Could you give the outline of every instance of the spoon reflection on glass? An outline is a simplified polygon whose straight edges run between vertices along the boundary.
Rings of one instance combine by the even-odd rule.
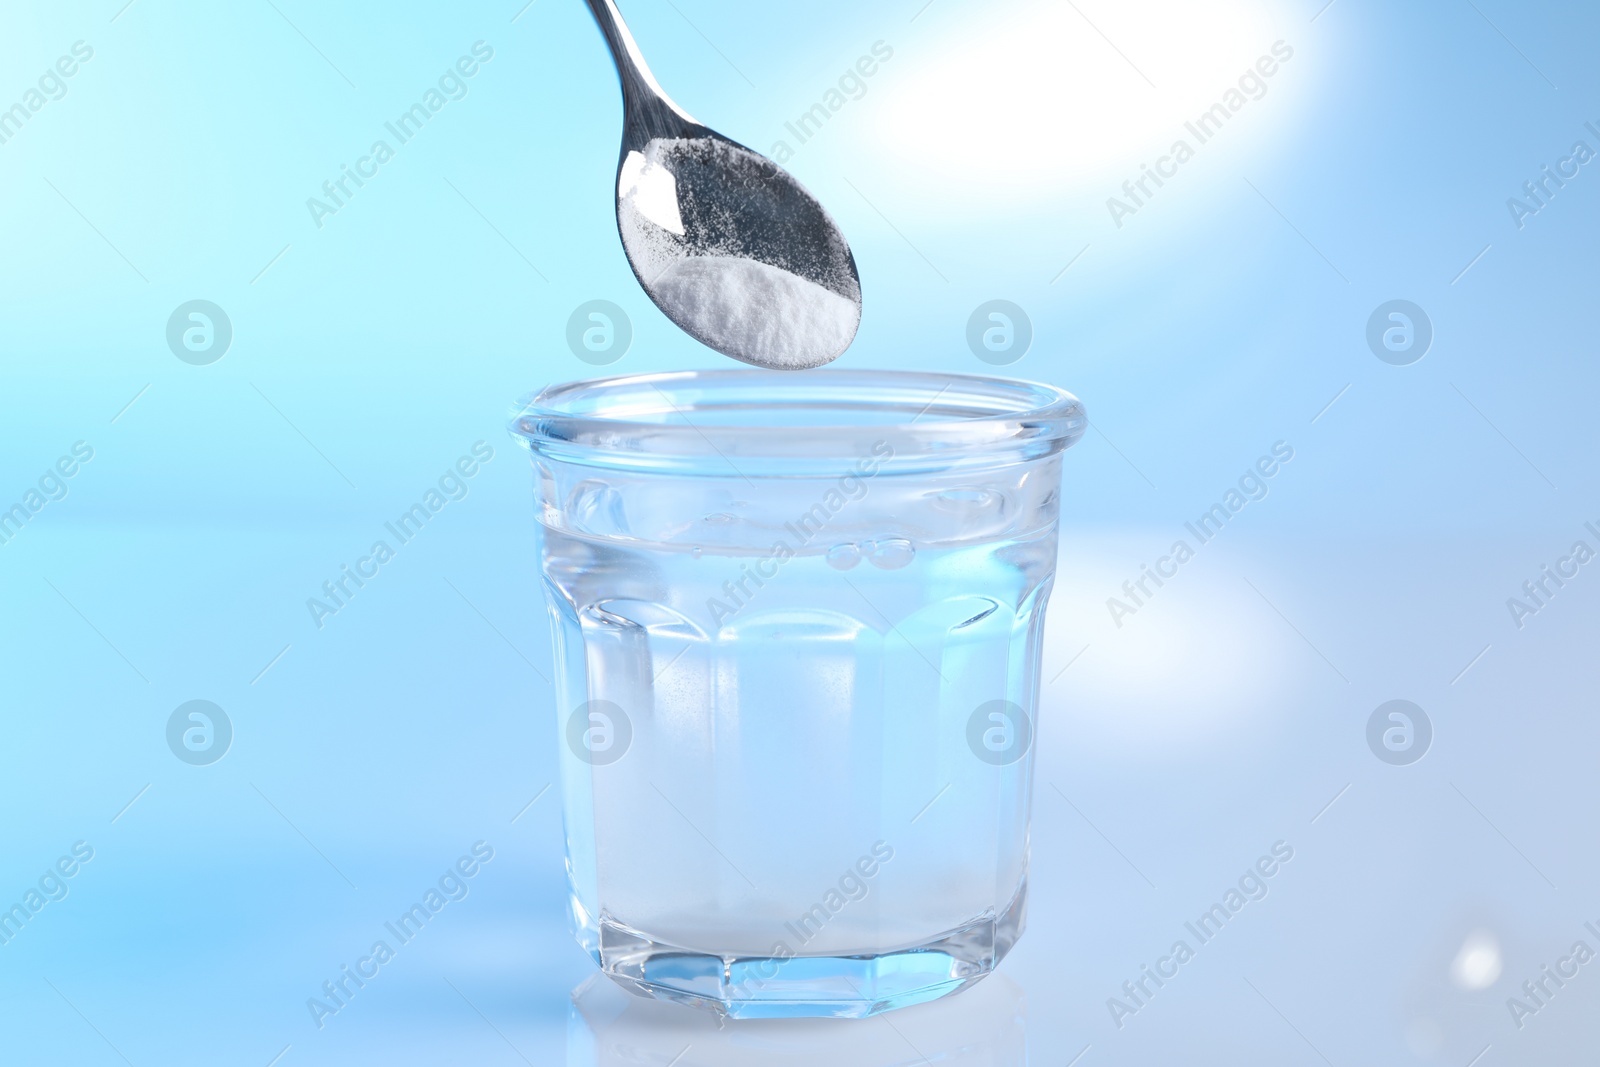
[[[618,176],[616,209],[619,233],[634,274],[649,297],[681,329],[713,349],[749,364],[778,369],[805,369],[829,363],[850,345],[859,327],[861,311],[860,279],[848,243],[828,213],[792,176],[770,160],[696,122],[668,97],[653,77],[613,0],[587,0],[611,51],[621,83],[625,116]]]

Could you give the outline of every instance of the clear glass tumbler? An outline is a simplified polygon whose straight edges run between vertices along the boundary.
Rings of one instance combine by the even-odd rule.
[[[544,583],[552,623],[571,917],[577,938],[606,974],[638,994],[702,1005],[735,1017],[863,1016],[952,994],[990,973],[1020,935],[1025,915],[1032,760],[1043,618],[1056,560],[1061,456],[1087,424],[1077,399],[1051,386],[970,376],[837,369],[795,373],[733,370],[624,377],[549,387],[525,405],[511,428],[533,455]]]

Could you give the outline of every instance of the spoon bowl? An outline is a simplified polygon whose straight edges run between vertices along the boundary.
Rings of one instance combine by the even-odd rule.
[[[632,270],[645,292],[669,319],[700,342],[737,360],[772,369],[806,369],[830,363],[852,343],[861,319],[860,277],[847,241],[825,208],[796,180],[772,160],[698,123],[669,98],[653,77],[613,0],[587,0],[613,56],[623,91],[624,123],[617,181],[616,212],[619,233]]]

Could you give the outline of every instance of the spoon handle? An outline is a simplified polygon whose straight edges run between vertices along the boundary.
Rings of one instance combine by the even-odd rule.
[[[655,137],[681,136],[685,125],[699,126],[694,120],[673,102],[655,79],[614,0],[586,0],[611,53],[621,82],[626,114],[626,128],[649,139]]]

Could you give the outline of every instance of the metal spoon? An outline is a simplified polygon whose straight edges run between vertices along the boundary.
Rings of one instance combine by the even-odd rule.
[[[847,241],[823,206],[776,163],[696,122],[667,96],[651,73],[613,0],[586,0],[613,55],[621,84],[625,115],[617,182],[617,227],[634,274],[649,297],[675,324],[706,345],[745,363],[777,369],[804,369],[829,363],[849,346],[860,324],[861,302],[859,275]]]

